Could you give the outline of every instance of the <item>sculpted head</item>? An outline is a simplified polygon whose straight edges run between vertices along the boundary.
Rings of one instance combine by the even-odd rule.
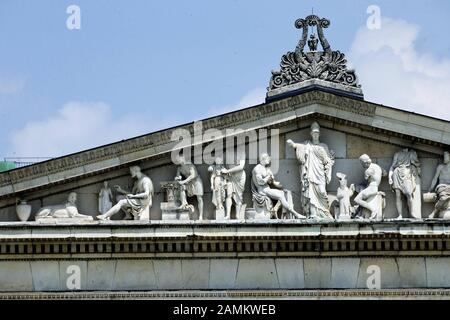
[[[347,178],[345,174],[340,172],[339,171],[336,175],[337,179],[338,177],[340,187],[344,188],[345,187],[347,186]]]
[[[218,165],[222,165],[223,163],[223,159],[220,157],[216,157],[215,160],[215,164]]]
[[[366,154],[364,154],[360,156],[359,159],[363,167],[367,169],[371,165],[372,161],[368,155]]]
[[[311,123],[310,132],[313,143],[319,143],[320,133],[320,127],[318,123],[316,122]]]
[[[108,181],[104,181],[103,184],[104,188],[107,188],[108,186]]]
[[[176,159],[176,164],[180,165],[184,165],[186,164],[186,160],[183,154],[182,156],[180,153]]]
[[[68,198],[68,202],[72,204],[75,204],[77,199],[77,193],[73,192],[71,192],[70,194],[69,192]]]
[[[133,178],[134,178],[138,177],[141,172],[141,168],[138,166],[131,166],[130,169],[130,173]]]
[[[450,162],[450,153],[449,151],[445,151],[444,154],[444,164],[449,164]]]
[[[266,166],[270,164],[271,162],[270,156],[266,153],[262,153],[260,156],[260,164],[264,166]]]

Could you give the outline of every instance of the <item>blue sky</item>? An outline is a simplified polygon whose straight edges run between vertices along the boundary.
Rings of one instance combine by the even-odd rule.
[[[407,110],[448,119],[447,112],[450,108],[450,39],[447,34],[450,15],[450,2],[446,0],[424,1],[379,1],[350,0],[344,1],[306,0],[288,1],[246,0],[194,1],[94,0],[27,0],[0,0],[0,157],[43,156],[58,156],[209,116],[260,102],[270,77],[270,70],[278,68],[280,58],[286,51],[294,49],[300,34],[293,26],[295,19],[309,15],[313,6],[315,14],[331,19],[331,26],[325,33],[333,49],[345,52],[360,78],[367,99]],[[66,8],[73,3],[81,8],[81,30],[67,30],[66,25]],[[379,31],[370,31],[365,26],[369,16],[366,11],[370,4],[381,8],[382,26]]]

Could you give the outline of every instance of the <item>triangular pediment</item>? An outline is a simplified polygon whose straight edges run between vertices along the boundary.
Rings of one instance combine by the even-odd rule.
[[[367,137],[379,141],[402,145],[414,143],[415,147],[424,151],[440,153],[441,148],[450,145],[450,122],[372,103],[358,99],[346,97],[320,90],[313,90],[290,97],[201,120],[202,130],[215,129],[224,131],[228,129],[257,130],[263,128],[274,128],[293,123],[300,124],[303,120],[305,128],[309,123],[308,119],[324,119],[324,125],[338,130]],[[0,198],[8,198],[27,191],[98,174],[106,171],[117,170],[143,160],[156,159],[168,154],[178,142],[171,141],[172,133],[178,129],[185,129],[194,132],[194,122],[87,150],[24,167],[0,173]],[[204,139],[196,143],[209,143],[211,139]]]

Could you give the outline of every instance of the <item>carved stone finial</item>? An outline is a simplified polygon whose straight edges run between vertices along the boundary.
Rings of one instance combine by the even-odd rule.
[[[308,46],[310,50],[310,51],[315,52],[317,49],[318,40],[315,35],[316,34],[311,34],[310,36],[310,40],[308,40]]]
[[[326,87],[334,91],[344,91],[360,98],[364,97],[355,72],[356,71],[347,68],[347,61],[344,54],[339,51],[333,51],[324,34],[324,30],[330,26],[330,20],[318,17],[317,15],[310,15],[305,18],[295,20],[295,27],[302,30],[302,35],[298,43],[294,52],[289,52],[282,56],[279,71],[272,71],[272,75],[268,89],[267,97],[270,98],[287,92],[296,90],[313,85],[318,86]],[[308,41],[309,28],[316,29],[318,40],[313,32]],[[310,51],[305,53],[305,45],[307,44]],[[318,51],[318,47],[319,41],[323,51]]]

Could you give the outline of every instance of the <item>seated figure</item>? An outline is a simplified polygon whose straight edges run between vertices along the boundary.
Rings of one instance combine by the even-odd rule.
[[[97,219],[102,220],[110,220],[110,217],[123,210],[126,213],[125,220],[149,220],[149,210],[152,205],[152,199],[154,192],[153,184],[150,178],[141,172],[141,168],[138,166],[130,166],[130,175],[135,181],[131,192],[124,190],[119,186],[115,186],[116,191],[125,196],[122,199],[105,213],[97,216]]]
[[[76,205],[77,195],[75,192],[71,192],[68,196],[67,202],[65,204],[44,206],[37,213],[34,220],[38,221],[42,219],[70,218],[74,218],[86,220],[94,220],[91,216],[84,215],[79,213]]]
[[[427,195],[432,195],[431,199],[436,201],[434,211],[428,216],[431,218],[450,219],[450,152],[446,151],[444,154],[444,163],[439,165],[437,168],[429,189],[429,194]],[[432,193],[434,187],[437,187],[434,189],[435,193]]]
[[[251,180],[252,195],[254,207],[257,216],[268,219],[274,216],[277,218],[276,213],[279,205],[273,206],[272,200],[278,201],[286,213],[291,213],[296,219],[302,219],[307,218],[295,211],[292,203],[292,199],[288,190],[284,190],[279,182],[277,182],[269,166],[271,161],[270,157],[267,153],[263,153],[260,157],[260,163],[256,165],[252,172],[252,182]]]
[[[362,166],[366,169],[364,175],[367,183],[354,199],[354,202],[358,205],[355,209],[356,217],[361,218],[365,218],[373,220],[383,220],[383,210],[385,206],[385,194],[378,189],[382,178],[386,174],[380,166],[372,162],[371,158],[366,153],[359,157]]]

